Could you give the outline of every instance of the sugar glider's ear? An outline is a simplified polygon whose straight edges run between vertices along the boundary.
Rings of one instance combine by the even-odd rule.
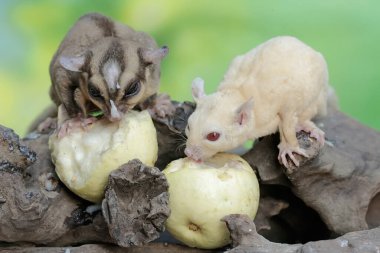
[[[245,102],[237,109],[236,114],[235,121],[240,125],[245,125],[251,118],[253,114],[253,109],[254,103],[253,98],[250,98],[249,100]]]
[[[61,66],[70,71],[76,72],[80,72],[82,71],[81,69],[85,63],[86,58],[85,57],[84,55],[80,55],[78,56],[61,56],[60,55],[59,62],[61,65]]]
[[[205,93],[204,90],[204,80],[202,78],[198,77],[192,81],[192,94],[193,98],[196,103],[203,97],[207,95]]]
[[[170,49],[166,46],[163,46],[163,47],[156,49],[145,49],[141,50],[141,56],[144,62],[149,63],[158,63],[168,54],[169,50]]]

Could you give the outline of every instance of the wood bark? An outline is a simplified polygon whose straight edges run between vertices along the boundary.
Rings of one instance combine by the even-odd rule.
[[[243,156],[257,170],[263,185],[279,185],[287,187],[307,205],[318,213],[331,232],[340,235],[352,231],[363,230],[379,226],[380,214],[379,210],[380,202],[380,158],[379,154],[380,140],[380,133],[362,125],[337,110],[332,110],[328,116],[317,122],[325,132],[327,143],[321,150],[319,144],[307,134],[303,132],[299,133],[297,137],[301,146],[307,150],[309,158],[298,156],[301,161],[300,168],[293,166],[289,169],[282,167],[277,160],[277,145],[279,141],[277,135],[268,136],[255,145],[251,151]]]
[[[0,172],[0,193],[1,197],[0,210],[0,241],[9,242],[27,242],[37,244],[45,244],[62,245],[74,243],[81,243],[91,241],[110,242],[111,238],[104,232],[106,228],[104,221],[97,221],[96,217],[99,213],[92,214],[87,212],[86,208],[91,205],[73,194],[59,181],[50,158],[50,153],[48,149],[48,135],[41,135],[37,134],[31,139],[20,140],[13,131],[4,127],[0,127],[0,159],[2,166]],[[94,219],[98,223],[93,223]]]
[[[111,237],[115,239],[118,245],[125,247],[144,245],[158,238],[164,230],[164,225],[166,220],[170,214],[168,188],[169,187],[165,177],[158,168],[146,166],[136,159],[123,165],[115,171],[111,172],[102,205],[102,212],[108,226]]]
[[[301,252],[346,252],[376,252],[378,245],[380,218],[380,134],[358,123],[337,110],[331,110],[330,114],[316,123],[326,132],[327,143],[323,148],[307,134],[302,132],[297,135],[300,145],[307,150],[310,158],[298,157],[301,161],[301,166],[286,169],[279,164],[277,158],[278,135],[271,135],[257,141],[253,148],[243,156],[251,165],[259,177],[261,194],[260,206],[255,221],[259,233],[273,241],[269,241],[255,232],[254,237],[244,237],[243,243],[234,238],[232,252]],[[155,239],[163,229],[163,223],[169,213],[167,206],[167,184],[158,169],[146,167],[136,161],[131,163],[135,169],[145,171],[134,182],[142,187],[123,186],[134,174],[128,175],[125,170],[129,165],[124,165],[111,177],[102,211],[88,202],[72,194],[59,180],[55,173],[48,148],[49,128],[29,134],[27,138],[21,139],[10,129],[0,126],[0,249],[15,252],[66,252],[94,252],[198,252],[206,252],[186,247],[156,242],[147,243]],[[157,131],[159,147],[159,156],[156,166],[162,170],[170,161],[184,156],[185,130],[187,119],[196,106],[192,103],[172,102],[170,114],[154,114],[153,118]],[[245,221],[240,219],[226,220],[233,235],[254,228],[251,221]],[[126,246],[139,245],[139,247],[121,248],[115,244]],[[252,240],[263,247],[253,248]],[[318,249],[331,249],[334,251],[311,251]],[[171,241],[160,237],[160,242]],[[145,230],[141,224],[151,228]],[[336,239],[330,238],[346,234]],[[293,244],[301,241],[305,244]],[[274,244],[280,242],[289,244]],[[144,198],[145,193],[150,197]]]
[[[350,252],[371,253],[380,251],[380,228],[376,228],[369,230],[360,231],[348,233],[343,236],[330,240],[311,242],[304,244],[290,244],[274,243],[269,241],[257,233],[254,222],[247,216],[238,214],[236,215],[230,215],[223,218],[226,223],[229,230],[230,230],[233,249],[226,251],[229,253],[297,253],[301,252],[306,253],[323,253],[332,252],[337,253],[341,252],[343,253]]]
[[[210,250],[201,250],[184,246],[171,244],[161,243],[151,243],[151,244],[135,247],[123,248],[115,245],[105,244],[87,244],[75,247],[71,246],[67,247],[10,247],[6,249],[1,250],[2,253],[96,253],[150,253],[148,252],[157,253],[180,253],[184,252],[189,253],[204,253],[213,252]]]

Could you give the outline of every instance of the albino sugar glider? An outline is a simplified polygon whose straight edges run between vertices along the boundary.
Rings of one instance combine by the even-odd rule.
[[[165,46],[159,49],[154,39],[144,32],[138,32],[129,27],[97,13],[92,13],[83,16],[76,22],[61,43],[50,64],[50,73],[52,84],[50,92],[51,98],[58,106],[62,104],[70,118],[86,118],[90,112],[102,111],[110,121],[118,121],[122,114],[158,91],[160,75],[160,62],[167,54],[169,49]]]
[[[288,168],[287,155],[297,167],[299,163],[292,153],[307,156],[304,149],[300,148],[296,136],[296,132],[302,130],[310,133],[312,137],[324,144],[324,132],[317,127],[311,120],[316,114],[326,114],[328,83],[328,74],[327,65],[322,55],[294,37],[283,36],[273,38],[250,51],[244,55],[237,56],[232,62],[216,92],[210,95],[204,95],[203,80],[198,78],[193,81],[192,88],[193,96],[197,106],[193,114],[189,117],[186,131],[187,139],[185,154],[195,160],[201,161],[219,152],[230,150],[242,144],[249,139],[255,139],[279,131],[280,135],[279,154],[278,160]]]

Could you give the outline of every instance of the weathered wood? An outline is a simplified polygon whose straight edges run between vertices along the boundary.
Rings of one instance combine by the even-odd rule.
[[[48,149],[48,135],[35,135],[36,138],[27,140],[19,140],[18,136],[6,128],[0,126],[0,134],[1,138],[0,145],[0,160],[6,162],[0,171],[0,193],[1,197],[0,210],[0,241],[9,242],[29,242],[37,244],[58,244],[62,245],[74,243],[81,243],[94,240],[102,242],[111,242],[105,227],[99,231],[89,225],[98,214],[91,214],[86,212],[86,207],[91,204],[70,193],[65,186],[59,182],[50,159],[50,153]],[[75,233],[69,241],[70,233]],[[17,156],[17,160],[11,160]]]
[[[143,218],[136,226],[149,223],[156,233],[141,234],[140,239],[145,236],[145,240],[137,240],[136,244],[142,244],[157,238],[169,213],[167,205],[168,197],[164,190],[168,187],[163,175],[159,170],[155,170],[160,176],[155,178],[153,174],[145,188],[147,194],[152,196],[157,189],[156,199],[145,198],[143,183],[135,189],[131,189],[130,195],[124,193],[119,183],[111,184],[105,202],[106,207],[112,206],[112,212],[104,212],[108,220],[104,220],[101,211],[93,211],[92,204],[72,194],[59,180],[55,173],[48,148],[48,141],[49,135],[37,131],[30,133],[25,140],[21,140],[12,130],[5,128],[0,128],[0,208],[0,241],[7,242],[18,242],[56,246],[61,246],[91,242],[106,243],[117,243],[126,246],[123,242],[125,234],[118,229],[125,225],[124,232],[130,228],[114,215],[116,213],[122,213],[124,207],[122,203],[132,202],[136,212]],[[179,142],[183,140],[183,134],[187,118],[194,106],[190,103],[181,103],[173,102],[174,111],[170,114],[155,119],[155,124],[159,124],[162,130],[158,135],[161,151],[160,156],[162,165],[168,162],[174,157],[183,156],[183,152],[176,148]],[[34,124],[35,128],[45,119],[41,117]],[[132,228],[131,233],[138,234],[139,227],[135,232]],[[49,109],[49,117],[54,116]],[[121,200],[126,197],[135,199]],[[144,214],[151,207],[150,213]],[[45,128],[43,132],[51,132]],[[154,172],[146,167],[147,171]],[[153,183],[157,184],[152,187]]]
[[[380,227],[374,229],[362,231],[352,232],[338,238],[330,240],[311,242],[304,244],[295,244],[291,245],[287,244],[275,243],[269,241],[257,233],[255,225],[249,217],[245,215],[230,215],[223,218],[231,234],[232,245],[234,248],[226,252],[233,253],[296,253],[300,252],[311,253],[323,253],[330,252],[339,253],[354,252],[367,253],[380,252]]]
[[[261,233],[280,242],[282,237],[272,237],[273,233],[296,232],[296,237],[291,240],[323,239],[330,234],[323,226],[327,225],[331,232],[337,234],[377,227],[380,223],[380,134],[358,123],[335,109],[325,118],[320,120],[318,124],[326,132],[327,144],[321,149],[315,141],[303,132],[298,134],[299,143],[308,151],[309,158],[297,157],[302,161],[299,168],[293,166],[288,170],[279,165],[277,158],[278,135],[274,135],[262,138],[244,157],[258,173],[262,194],[259,213],[255,220]],[[108,212],[103,210],[108,220],[108,224],[100,211],[94,211],[90,203],[74,195],[58,180],[51,162],[47,143],[49,135],[38,133],[31,134],[29,139],[20,140],[10,129],[0,128],[0,241],[18,244],[25,244],[25,248],[12,248],[13,252],[63,252],[67,249],[59,246],[76,245],[84,246],[69,248],[71,252],[158,252],[206,252],[181,246],[152,243],[137,247],[121,248],[114,245],[82,245],[88,243],[113,243],[125,239],[119,230],[119,234],[111,232],[113,239],[109,232],[120,229],[109,214],[121,213],[129,208],[123,206],[132,195],[124,194],[121,185],[108,189],[115,189],[113,197],[108,199],[107,206],[113,209]],[[255,233],[256,251],[252,251],[251,241],[244,239],[247,243],[236,243],[232,252],[294,252],[299,249],[305,252],[346,252],[351,247],[359,252],[376,252],[380,236],[378,228],[365,231],[347,234],[337,239],[303,244],[274,244]],[[153,118],[157,131],[159,146],[159,157],[156,166],[163,169],[168,162],[184,156],[185,130],[187,119],[194,109],[194,104],[173,102],[172,112],[164,115],[155,113]],[[231,231],[242,231],[245,225],[237,223],[231,227]],[[155,210],[165,206],[165,201],[158,201]],[[29,244],[46,245],[50,247],[31,248]],[[301,235],[316,231],[315,237],[305,237]],[[168,215],[165,207],[159,215]],[[157,226],[161,230],[164,217]],[[147,242],[156,236],[140,241]],[[146,204],[151,200],[146,199],[142,201]],[[164,188],[157,192],[163,193]],[[128,230],[130,227],[121,226]]]
[[[121,166],[110,174],[108,184],[102,204],[102,211],[109,229],[111,237],[114,238],[117,244],[124,247],[136,246],[140,246],[159,238],[160,234],[164,229],[164,224],[170,213],[169,203],[168,184],[165,176],[158,168],[146,166],[139,161],[135,159]]]
[[[134,253],[183,253],[181,252],[190,253],[207,253],[213,251],[207,250],[202,250],[179,245],[172,244],[158,243],[152,243],[147,245],[136,247],[124,248],[113,245],[105,244],[88,244],[76,247],[18,247],[0,248],[0,251],[6,253],[70,253]]]
[[[302,132],[297,135],[300,145],[305,148],[310,157],[308,158],[297,156],[302,161],[299,168],[292,166],[290,170],[280,166],[276,159],[278,139],[276,135],[266,137],[244,156],[257,171],[263,184],[276,184],[291,187],[292,191],[309,206],[317,211],[330,230],[338,234],[343,234],[348,232],[373,228],[379,225],[380,212],[376,211],[380,201],[380,158],[379,154],[380,140],[380,133],[362,125],[338,111],[334,110],[326,117],[317,122],[325,132],[327,141],[326,145],[320,150],[319,143]]]
[[[153,120],[157,131],[158,145],[159,149],[158,154],[158,159],[155,165],[162,170],[166,167],[167,164],[176,159],[180,158],[185,157],[184,151],[185,147],[186,140],[185,129],[187,125],[187,120],[195,108],[195,103],[185,102],[181,103],[173,101],[173,105],[175,109],[172,114],[166,115],[166,117],[158,117],[153,114]]]

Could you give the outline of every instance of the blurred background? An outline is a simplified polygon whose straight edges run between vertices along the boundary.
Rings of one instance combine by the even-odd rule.
[[[266,1],[240,0],[235,1],[225,0],[159,0],[115,0],[111,1],[97,0],[88,1],[80,0],[21,0],[17,1],[3,0],[0,3],[0,124],[12,128],[22,136],[33,119],[51,103],[48,94],[50,83],[48,65],[56,49],[68,30],[81,15],[95,11],[105,14],[138,30],[144,31],[152,35],[160,45],[168,45],[171,51],[162,66],[161,92],[169,93],[174,100],[191,100],[190,85],[193,78],[199,76],[205,79],[207,92],[213,92],[220,81],[233,57],[246,52],[257,45],[272,37],[280,35],[289,35],[296,36],[324,55],[329,65],[330,81],[338,96],[341,110],[370,127],[380,130],[380,17],[379,13],[380,1],[374,0],[334,0],[328,1],[270,0]]]

